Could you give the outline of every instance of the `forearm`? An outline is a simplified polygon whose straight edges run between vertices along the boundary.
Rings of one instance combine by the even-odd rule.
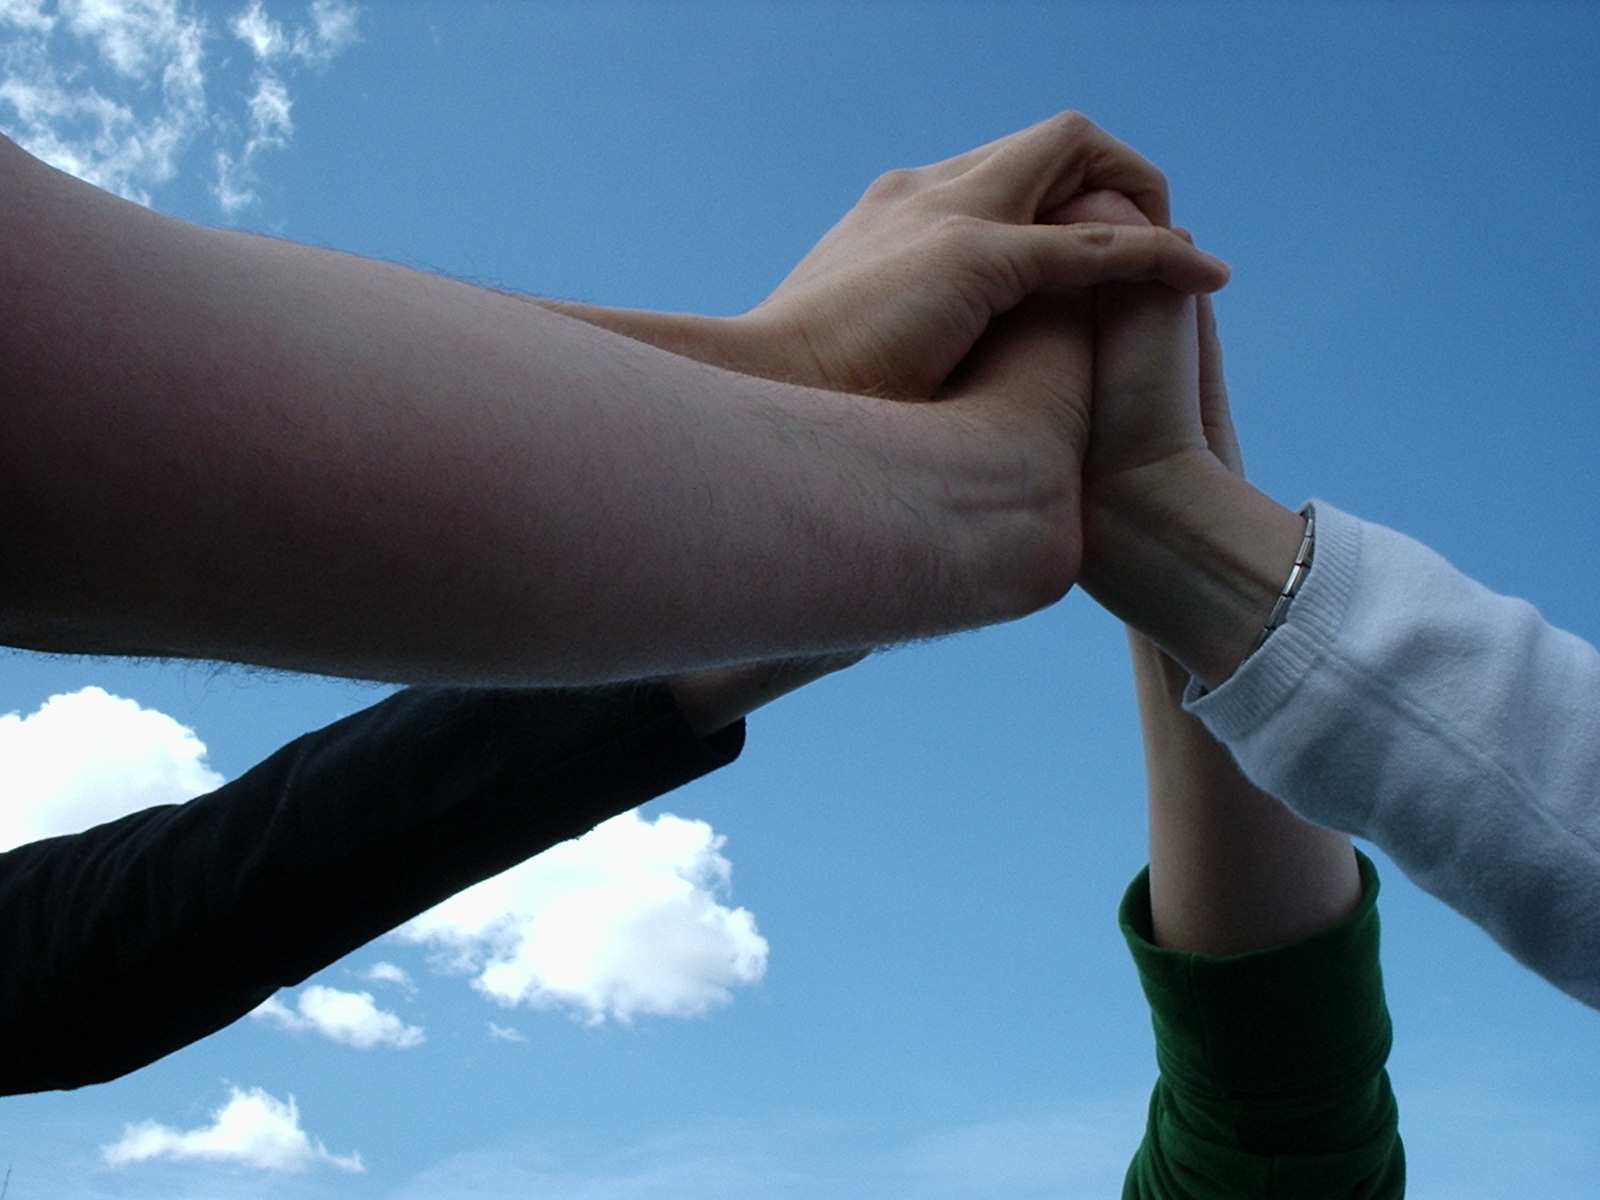
[[[820,376],[814,364],[795,357],[795,347],[776,334],[757,310],[732,317],[713,317],[694,313],[628,309],[510,293],[523,301],[705,364],[767,380],[826,388],[831,381]]]
[[[6,287],[0,294],[0,503],[10,515],[0,539],[9,566],[0,596],[0,638],[44,650],[233,658],[283,667],[394,678],[507,683],[592,681],[896,640],[1018,615],[1039,602],[1016,571],[987,570],[1016,514],[992,504],[988,482],[949,471],[934,490],[951,439],[931,436],[918,409],[734,375],[492,292],[351,256],[174,222],[77,183],[0,142],[0,250]]]
[[[1165,948],[1217,956],[1232,955],[1286,944],[1336,924],[1355,908],[1361,894],[1354,853],[1347,836],[1310,824],[1252,785],[1199,721],[1182,710],[1180,698],[1189,676],[1143,636],[1130,632],[1130,648],[1138,694],[1147,770],[1150,830],[1150,894],[1155,940]]]
[[[130,1071],[230,1023],[268,997],[462,889],[733,759],[743,742],[739,729],[705,741],[694,735],[659,684],[576,690],[409,691],[297,740],[219,791],[185,804],[148,810],[71,836],[25,845],[0,856],[0,935],[7,970],[0,977],[0,1094],[82,1086]]]

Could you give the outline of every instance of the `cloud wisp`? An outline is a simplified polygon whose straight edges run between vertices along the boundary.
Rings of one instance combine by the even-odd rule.
[[[384,984],[400,988],[406,995],[415,995],[416,987],[409,974],[402,968],[395,964],[385,961],[379,961],[363,971],[358,972],[359,977],[371,982]]]
[[[287,146],[293,130],[289,77],[300,68],[323,68],[358,39],[358,9],[347,0],[314,0],[302,24],[286,27],[267,14],[261,0],[253,0],[226,23],[228,37],[213,29],[191,0],[0,0],[0,129],[38,157],[89,182],[140,203],[150,204],[152,190],[176,177],[187,153],[209,143],[213,194],[222,212],[232,215],[255,201],[256,166],[262,153]],[[242,44],[251,61],[249,91],[209,86],[227,62],[230,41]],[[224,103],[212,102],[213,91],[223,93]]]
[[[311,26],[287,29],[267,15],[261,0],[253,0],[228,23],[231,33],[251,51],[255,62],[251,93],[246,103],[247,131],[237,154],[222,145],[215,151],[216,182],[212,191],[222,209],[231,214],[253,202],[256,161],[266,150],[286,148],[293,133],[292,104],[284,74],[298,66],[324,67],[358,39],[356,8],[339,0],[314,0],[310,8]]]
[[[101,1147],[102,1159],[113,1168],[161,1159],[176,1161],[205,1161],[285,1173],[302,1173],[323,1165],[355,1174],[365,1170],[360,1154],[334,1155],[302,1128],[294,1096],[282,1102],[259,1088],[244,1090],[232,1087],[229,1100],[212,1114],[212,1124],[185,1132],[151,1121],[128,1125],[119,1141]]]
[[[316,1034],[338,1043],[362,1049],[384,1046],[405,1049],[420,1045],[425,1039],[424,1029],[404,1023],[396,1014],[378,1008],[372,995],[366,992],[350,992],[320,985],[312,985],[302,990],[292,1008],[274,995],[251,1012],[252,1016],[291,1032]]]
[[[225,780],[206,764],[206,748],[193,731],[164,714],[91,686],[78,692],[53,696],[26,718],[16,713],[0,716],[0,761],[7,763],[2,803],[0,807],[0,850],[42,838],[78,831],[149,807],[182,802],[220,786]]]
[[[455,896],[401,928],[399,937],[432,947],[442,968],[472,975],[474,988],[501,1005],[564,1009],[592,1026],[610,1018],[628,1024],[636,1015],[698,1016],[730,1000],[732,987],[754,983],[764,975],[769,948],[749,911],[727,907],[719,901],[730,885],[731,863],[720,853],[724,840],[705,823],[665,814],[651,822],[629,812]]]

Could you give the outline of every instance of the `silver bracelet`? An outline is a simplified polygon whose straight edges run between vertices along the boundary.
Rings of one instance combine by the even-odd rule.
[[[1253,655],[1264,645],[1273,632],[1286,621],[1289,608],[1301,587],[1312,563],[1315,550],[1315,509],[1309,502],[1300,512],[1306,522],[1303,536],[1290,572],[1268,616],[1262,631],[1246,657]]]

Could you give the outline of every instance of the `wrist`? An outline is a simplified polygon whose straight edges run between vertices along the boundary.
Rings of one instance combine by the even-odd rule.
[[[1304,518],[1261,493],[1204,451],[1188,451],[1096,481],[1085,491],[1083,587],[1106,608],[1155,642],[1202,684],[1212,688],[1225,681],[1257,645],[1297,556],[1305,529]]]
[[[714,317],[691,313],[616,308],[535,297],[521,297],[548,309],[689,359],[742,374],[798,382],[785,376],[775,339],[747,314],[737,317]]]

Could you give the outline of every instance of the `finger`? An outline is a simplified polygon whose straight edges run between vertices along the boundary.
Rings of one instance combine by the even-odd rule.
[[[1222,463],[1237,474],[1244,475],[1241,451],[1232,419],[1223,370],[1222,351],[1212,302],[1209,296],[1198,297],[1196,314],[1200,413],[1208,447]]]
[[[994,245],[985,249],[992,256],[1008,255],[1023,268],[1026,293],[1044,286],[1078,288],[1117,282],[1158,282],[1185,294],[1213,292],[1224,286],[1229,278],[1228,264],[1190,245],[1166,228],[1097,223],[1015,226],[987,223],[981,228]],[[1006,261],[999,257],[987,257],[984,261]]]
[[[1110,190],[1125,194],[1150,222],[1163,226],[1171,223],[1166,178],[1155,165],[1078,113],[1059,114],[983,149],[988,153],[974,160],[961,182],[984,213],[1018,222],[1031,222],[1083,191]]]
[[[1016,139],[1031,131],[1024,130],[1009,134],[946,159],[925,165],[892,169],[877,177],[869,190],[884,199],[899,199],[959,181],[996,154],[1004,150]]]
[[[1122,193],[1103,189],[1081,193],[1056,208],[1040,214],[1038,223],[1065,225],[1081,223],[1099,223],[1144,226],[1151,223],[1132,201]],[[1173,230],[1181,236],[1185,231]]]
[[[926,186],[950,182],[967,175],[996,154],[1005,151],[1020,139],[1033,136],[1040,125],[1076,114],[1061,114],[1036,125],[1012,132],[943,160],[922,166],[902,169],[888,174],[915,178],[919,184]]]

